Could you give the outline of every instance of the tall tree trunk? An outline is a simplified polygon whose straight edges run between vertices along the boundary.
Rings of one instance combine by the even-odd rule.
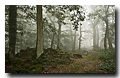
[[[73,38],[71,25],[70,23],[70,27],[71,35],[71,50],[72,52],[73,44]]]
[[[59,29],[58,34],[58,39],[57,48],[60,49],[60,44],[61,32],[61,28],[60,19],[58,18]]]
[[[51,43],[51,48],[53,48],[54,39],[55,33],[55,31],[53,30]],[[47,14],[48,17],[52,23],[54,27],[55,30],[55,24],[52,20],[50,16]],[[54,20],[55,20],[55,19],[54,18]]]
[[[51,43],[51,48],[53,48],[53,44],[54,40],[55,32],[53,32]]]
[[[109,35],[109,29],[108,27],[108,32],[107,36],[109,47],[109,49],[113,49],[112,42],[111,41],[111,37]]]
[[[9,55],[9,59],[13,59],[15,56],[15,51],[16,39],[16,35],[17,23],[16,25],[17,19],[16,21],[17,13],[17,9],[16,5],[10,5],[9,10],[9,53],[8,51]]]
[[[104,48],[106,51],[107,47],[107,39],[108,29],[108,25],[106,25],[106,30],[104,40]]]
[[[36,48],[36,58],[40,57],[40,56],[43,52],[43,32],[42,19],[42,5],[37,5],[37,41],[36,45],[37,43]]]
[[[81,26],[81,22],[80,25],[80,33],[79,44],[79,51],[81,47],[81,42],[82,38],[81,40],[82,36]]]
[[[98,26],[96,26],[96,44],[95,45],[97,50],[99,47],[99,35]]]
[[[108,16],[107,11],[108,13],[109,6],[107,7],[106,5],[105,8],[106,12],[105,10],[105,15],[106,17],[104,19],[106,26],[106,28],[104,40],[104,45],[105,51],[107,48],[107,44],[106,40],[107,42],[107,37],[109,33],[108,32]]]
[[[71,51],[75,51],[75,47],[76,41],[76,31],[75,29],[74,41],[73,46],[73,50]]]
[[[93,26],[93,50],[97,49],[96,48],[96,33],[95,26]]]

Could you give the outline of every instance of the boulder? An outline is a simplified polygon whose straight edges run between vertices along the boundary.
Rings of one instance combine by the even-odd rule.
[[[82,58],[82,55],[78,53],[74,53],[73,56],[75,58]]]

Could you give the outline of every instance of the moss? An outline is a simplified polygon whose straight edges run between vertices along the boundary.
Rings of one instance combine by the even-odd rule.
[[[69,53],[65,54],[67,53],[61,53],[60,56],[61,59],[70,59],[70,54]]]
[[[82,55],[78,53],[74,53],[73,56],[75,58],[82,58]]]
[[[61,53],[60,56],[61,59],[64,59],[65,57],[65,53]]]
[[[73,54],[70,54],[70,57],[73,58]]]
[[[65,54],[68,54],[67,50],[66,52],[65,50]]]

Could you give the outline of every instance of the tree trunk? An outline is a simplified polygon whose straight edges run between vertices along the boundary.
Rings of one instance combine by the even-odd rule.
[[[80,33],[79,44],[79,51],[81,47],[81,42],[82,38],[81,40],[82,36],[81,26],[81,22],[80,25]]]
[[[76,31],[75,29],[74,41],[73,46],[73,50],[71,51],[75,51],[75,47],[76,41]]]
[[[36,52],[36,58],[40,57],[40,56],[43,52],[43,32],[42,19],[42,5],[37,5],[37,39]]]
[[[98,26],[96,26],[96,38],[95,49],[98,49],[99,47],[99,33]]]
[[[54,39],[55,33],[55,31],[53,30],[51,43],[51,48],[53,48]],[[48,17],[52,23],[54,27],[55,30],[55,25],[50,16],[47,14]],[[54,20],[55,20],[55,19],[54,18]]]
[[[113,49],[112,42],[111,43],[111,38],[109,36],[109,29],[108,27],[108,32],[107,36],[109,47],[109,49]]]
[[[8,51],[9,55],[9,59],[13,59],[15,56],[15,51],[16,39],[16,35],[17,23],[16,25],[17,19],[16,21],[17,13],[17,9],[16,5],[10,5],[9,10],[9,53]]]
[[[70,23],[70,27],[71,35],[71,50],[72,52],[73,44],[73,38],[71,25]]]
[[[109,33],[108,32],[108,16],[107,11],[108,13],[109,5],[108,7],[106,6],[105,5],[106,12],[105,10],[105,15],[106,17],[104,19],[106,26],[106,28],[104,40],[104,47],[106,51],[107,47],[107,43],[106,40],[107,42],[107,37]]]
[[[53,34],[51,42],[51,48],[53,48],[53,45],[55,33],[54,31]]]
[[[96,33],[95,26],[93,26],[93,50],[97,49],[96,48]]]
[[[60,44],[61,32],[61,28],[60,19],[58,18],[59,29],[58,34],[58,39],[57,48],[60,49]]]
[[[107,43],[108,33],[109,35],[108,30],[108,19],[106,18],[107,21],[105,21],[106,25],[106,30],[104,40],[104,47],[106,51],[107,48]]]

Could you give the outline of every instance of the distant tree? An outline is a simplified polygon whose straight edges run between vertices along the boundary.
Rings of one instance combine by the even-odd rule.
[[[8,51],[9,55],[9,59],[13,59],[15,56],[15,52],[16,38],[16,33],[17,23],[16,25],[17,19],[16,21],[17,13],[17,9],[16,5],[10,5],[9,8],[9,24],[8,22],[9,26],[9,53]]]
[[[114,47],[112,46],[112,39],[111,39],[112,37],[110,36],[110,31],[111,31],[110,28],[113,26],[114,27],[114,22],[113,22],[113,25],[112,24],[110,25],[110,22],[111,22],[111,18],[113,20],[111,17],[114,17],[115,12],[114,12],[114,8],[113,11],[110,10],[111,8],[114,7],[114,5],[103,5],[101,6],[101,5],[100,6],[95,6],[95,8],[98,8],[92,13],[91,16],[94,16],[96,18],[97,17],[97,18],[100,18],[104,22],[106,28],[105,29],[104,32],[105,32],[105,36],[104,36],[104,48],[106,50],[107,49],[107,41],[108,41],[109,49],[112,49]],[[113,32],[114,28],[112,29]],[[112,16],[111,16],[112,15]],[[112,26],[111,25],[112,25]]]

